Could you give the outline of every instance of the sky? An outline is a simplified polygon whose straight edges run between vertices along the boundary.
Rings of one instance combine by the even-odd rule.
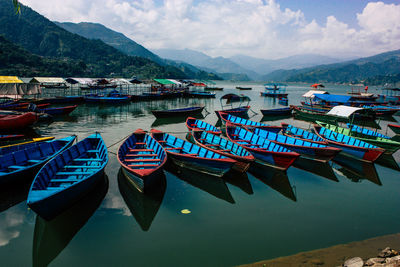
[[[351,58],[369,56],[387,51],[400,49],[400,1],[389,0],[381,1],[345,0],[95,0],[22,0],[20,1],[51,20],[63,22],[89,22],[100,23],[113,30],[120,32],[148,49],[192,49],[214,57],[220,56],[228,57],[240,54],[259,58],[274,59],[303,54],[318,54],[338,58]]]

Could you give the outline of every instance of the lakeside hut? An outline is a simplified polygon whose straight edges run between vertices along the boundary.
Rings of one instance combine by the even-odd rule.
[[[59,77],[33,77],[30,81],[29,83],[36,84],[41,84],[39,85],[45,88],[64,89],[68,88],[66,81],[63,78]]]
[[[23,97],[24,96],[33,96],[41,94],[41,91],[40,84],[35,84],[25,83],[17,77],[15,76],[0,76],[0,96],[1,98],[10,99],[19,99]]]

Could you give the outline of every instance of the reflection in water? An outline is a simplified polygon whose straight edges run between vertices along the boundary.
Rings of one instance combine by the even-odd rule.
[[[253,194],[253,190],[250,182],[248,178],[248,174],[245,172],[246,173],[242,173],[232,170],[225,174],[222,178],[225,181],[239,188],[249,195]]]
[[[126,178],[121,169],[118,173],[118,184],[119,190],[126,204],[143,231],[148,231],[161,205],[166,189],[166,179],[165,174],[162,174],[157,185],[153,187],[145,193],[140,192],[130,179]]]
[[[377,159],[376,163],[377,163],[385,167],[391,168],[391,169],[395,170],[400,171],[400,168],[398,164],[392,154],[388,154],[384,153]]]
[[[336,157],[333,161],[332,167],[338,172],[349,179],[354,182],[361,182],[362,180],[366,179],[378,185],[382,185],[375,167],[374,164],[355,160],[349,158],[342,155]]]
[[[47,221],[38,216],[36,218],[33,241],[33,250],[32,254],[33,258],[33,266],[46,266],[57,257],[68,244],[76,234],[85,224],[97,209],[108,191],[108,179],[106,176],[83,198],[77,202],[70,208],[59,215],[51,221]]]
[[[2,212],[15,205],[27,199],[27,198],[32,180],[33,179],[26,179],[24,180],[18,180],[18,183],[9,184],[1,186],[0,189],[0,212]]]
[[[329,162],[323,162],[305,158],[304,157],[300,157],[294,162],[293,166],[300,169],[307,171],[320,176],[336,182],[339,182]]]
[[[166,170],[174,175],[180,179],[216,197],[226,201],[230,203],[235,203],[235,202],[225,182],[221,178],[201,173],[188,169],[179,167],[173,164],[168,164]]]
[[[151,125],[151,127],[156,127],[158,126],[171,124],[184,123],[186,120],[188,116],[180,116],[176,117],[172,116],[174,117],[164,118],[157,118]],[[204,119],[205,117],[201,114],[195,114],[190,116],[199,119]]]
[[[270,187],[283,195],[288,198],[294,201],[297,201],[297,199],[289,180],[286,172],[274,169],[274,168],[254,163],[250,167],[249,172],[256,178]]]
[[[280,121],[286,119],[292,118],[292,115],[289,114],[289,115],[272,116],[264,116],[261,118],[261,122],[266,121]]]

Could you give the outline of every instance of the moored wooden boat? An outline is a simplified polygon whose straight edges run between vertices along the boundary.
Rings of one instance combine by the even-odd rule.
[[[325,128],[340,134],[351,137],[376,146],[385,149],[385,151],[389,153],[393,153],[396,151],[400,148],[400,142],[396,142],[396,141],[376,136],[366,135],[357,134],[357,132],[352,132],[349,128],[345,128],[338,126],[322,122],[317,121],[317,124]]]
[[[388,124],[388,127],[396,134],[400,134],[400,125],[394,124]]]
[[[198,129],[204,131],[208,133],[211,133],[215,135],[219,135],[222,133],[221,130],[216,127],[215,126],[198,119],[192,117],[188,117],[186,121],[186,125],[189,130],[191,131],[194,129]]]
[[[173,161],[176,165],[218,177],[222,176],[232,168],[236,161],[230,158],[205,148],[178,138],[169,134],[153,129],[151,131],[152,137],[158,141],[164,148],[167,152],[169,159]]]
[[[292,113],[292,109],[289,107],[285,108],[269,109],[262,109],[260,110],[264,117],[265,116],[274,116],[287,115],[291,115]]]
[[[219,112],[219,114],[224,125],[228,124],[227,123],[238,126],[248,126],[260,128],[276,133],[280,132],[282,128],[281,126],[274,126],[258,122],[257,122],[242,118],[231,115],[224,112]]]
[[[147,133],[141,129],[138,129],[129,137],[123,142],[119,148],[117,157],[122,167],[123,172],[141,192],[144,192],[155,185],[162,172],[164,164],[167,160],[167,155],[163,147]]]
[[[21,134],[7,134],[5,135],[0,135],[0,142],[8,141],[12,140],[21,139],[25,137],[25,135]]]
[[[361,127],[353,124],[347,123],[347,125],[351,132],[355,134],[355,135],[364,136],[372,136],[379,137],[387,139],[390,139],[390,137],[372,130]]]
[[[247,117],[248,115],[247,113],[250,108],[249,104],[251,100],[248,96],[229,93],[224,95],[220,97],[220,102],[222,110],[219,110],[215,111],[216,114],[219,119],[221,119],[219,113],[219,112],[223,112],[234,115],[240,117]],[[234,103],[238,103],[234,105]]]
[[[67,115],[69,114],[76,109],[77,105],[70,105],[72,106],[58,107],[53,107],[41,109],[39,109],[39,112],[46,113],[53,116],[60,115]]]
[[[315,160],[326,162],[333,159],[341,150],[341,149],[329,146],[326,144],[321,144],[298,139],[286,135],[278,134],[267,131],[261,129],[253,128],[248,128],[248,130],[259,136],[268,140],[275,143],[301,154],[306,157]]]
[[[187,116],[195,114],[198,114],[202,112],[204,108],[204,106],[195,106],[193,107],[184,108],[165,110],[153,110],[151,111],[153,115],[157,118],[163,118],[177,116]]]
[[[0,184],[12,182],[18,179],[22,179],[33,178],[33,175],[48,161],[53,157],[57,155],[67,148],[72,145],[76,137],[75,135],[68,137],[51,141],[32,143],[20,145],[5,147],[0,149]]]
[[[193,140],[200,146],[225,156],[232,158],[238,162],[232,168],[240,172],[246,172],[250,166],[251,162],[255,160],[254,156],[250,153],[244,148],[226,139],[220,137],[214,134],[203,131],[196,130],[192,131]]]
[[[108,156],[107,149],[100,134],[96,133],[86,138],[62,152],[51,160],[40,170],[32,184],[29,192],[27,202],[28,206],[44,219],[49,220],[57,215],[81,198],[104,176],[104,169],[108,161]]]
[[[38,120],[38,116],[34,113],[33,112],[19,113],[11,113],[7,114],[7,112],[1,112],[0,115],[0,130],[20,129],[28,127],[34,124]]]
[[[342,149],[342,153],[344,153],[356,159],[368,162],[373,162],[377,160],[385,151],[385,150],[376,146],[362,141],[351,137],[346,135],[341,134],[318,125],[314,125],[314,129],[316,134],[320,137],[324,139],[332,146]]]
[[[245,129],[228,123],[226,131],[226,134],[229,140],[245,148],[256,158],[256,162],[265,165],[281,170],[287,170],[301,154],[296,153],[285,147],[279,145],[263,138]]]
[[[279,97],[278,102],[280,105],[287,106],[288,104],[288,98],[286,97]]]
[[[237,86],[236,89],[243,90],[252,90],[252,87],[243,87]]]
[[[49,141],[54,139],[56,137],[52,136],[47,136],[49,137],[39,137],[27,139],[15,141],[15,142],[7,144],[7,145],[0,146],[0,148],[5,148],[15,146],[19,146],[31,143],[40,142]]]
[[[282,133],[285,135],[293,137],[297,139],[315,143],[320,144],[327,145],[328,143],[325,139],[313,133],[303,129],[298,128],[292,125],[290,125],[286,123],[281,123],[282,127]]]
[[[211,92],[196,91],[192,91],[187,93],[188,96],[194,98],[215,98],[216,94]]]
[[[93,103],[110,104],[121,104],[130,102],[131,98],[130,96],[104,96],[88,95],[90,96],[85,96],[85,101],[89,103]]]
[[[215,111],[215,112],[218,118],[221,119],[221,118],[219,113],[222,112],[233,115],[237,117],[248,117],[248,111],[250,108],[250,106],[244,106],[235,108],[221,110]]]

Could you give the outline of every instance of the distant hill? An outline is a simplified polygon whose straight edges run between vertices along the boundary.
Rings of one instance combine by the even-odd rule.
[[[385,80],[393,80],[393,77],[400,73],[400,50],[396,50],[368,57],[334,64],[324,65],[301,69],[283,70],[274,71],[264,76],[263,79],[269,81],[307,82],[337,82],[341,83],[354,82],[362,82],[367,81],[371,84],[378,84]]]
[[[229,58],[234,62],[247,69],[251,70],[260,74],[264,74],[280,69],[296,69],[309,67],[324,64],[328,64],[341,62],[342,60],[315,54],[305,54],[301,55],[297,55],[279,59],[274,60],[270,60],[251,57],[243,55],[237,55]]]
[[[253,71],[244,68],[238,64],[234,62],[229,59],[222,57],[217,57],[213,58],[201,52],[196,51],[188,49],[179,50],[173,49],[160,49],[152,51],[161,57],[180,62],[185,62],[207,71],[216,72],[220,77],[224,76],[223,73],[229,73],[234,74],[238,77],[245,77],[248,79],[249,77],[254,80],[259,79],[260,75]]]
[[[161,58],[139,44],[127,37],[123,34],[110,29],[101,24],[86,22],[77,23],[65,22],[54,22],[59,26],[71,32],[82,36],[89,39],[99,39],[109,45],[128,55],[144,57],[156,62],[163,66],[175,67],[184,73],[187,77],[201,79],[208,79],[217,80],[222,79],[215,74],[206,72],[187,63],[168,60]]]
[[[99,40],[90,40],[76,34],[71,33],[63,29],[28,7],[21,5],[21,14],[16,16],[12,1],[6,0],[0,0],[0,34],[10,41],[21,46],[25,49],[34,54],[52,58],[63,59],[67,61],[72,60],[80,60],[84,62],[86,66],[86,72],[88,76],[98,77],[119,76],[137,76],[141,78],[170,77],[171,78],[189,78],[180,70],[171,66],[162,66],[146,58],[138,57],[128,56]]]
[[[59,76],[63,77],[68,76],[86,76],[86,64],[80,60],[65,60],[53,58],[48,58],[35,55],[16,45],[8,41],[2,36],[0,36],[0,75],[21,76],[30,77],[39,76]]]

